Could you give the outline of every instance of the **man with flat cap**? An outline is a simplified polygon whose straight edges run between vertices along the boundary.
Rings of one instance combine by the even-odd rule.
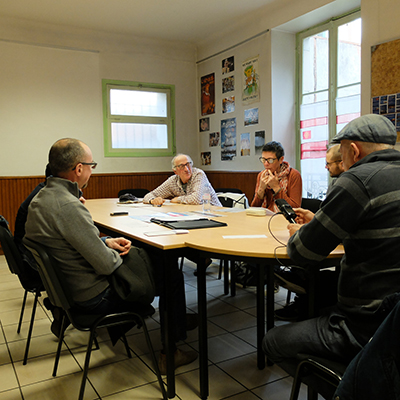
[[[370,114],[358,118],[350,122],[333,138],[332,143],[339,143],[345,172],[341,174],[329,192],[319,211],[315,214],[300,208],[295,210],[298,224],[289,224],[288,228],[291,236],[287,244],[288,253],[295,264],[304,266],[317,264],[342,242],[346,253],[342,259],[338,287],[338,303],[319,317],[278,327],[269,331],[263,340],[263,348],[268,357],[292,375],[295,373],[297,353],[305,353],[348,362],[366,345],[393,306],[394,293],[400,291],[400,152],[394,149],[397,137],[394,125],[384,116]]]

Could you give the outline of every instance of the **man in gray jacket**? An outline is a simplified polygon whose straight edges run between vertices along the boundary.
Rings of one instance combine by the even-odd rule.
[[[82,191],[87,185],[93,170],[96,166],[90,148],[79,140],[66,138],[58,141],[50,148],[49,161],[53,176],[48,178],[46,186],[36,195],[29,206],[25,237],[42,244],[48,249],[60,268],[71,291],[72,297],[77,307],[87,312],[98,314],[127,310],[132,307],[132,303],[122,300],[109,285],[108,277],[123,263],[130,263],[129,252],[131,248],[131,242],[125,238],[101,238],[89,212],[79,199]],[[175,341],[186,339],[186,311],[183,278],[177,266],[176,271],[172,271],[173,278],[175,309],[177,316],[176,320]],[[177,349],[175,353],[175,366],[187,364],[197,359],[197,352],[186,353]],[[166,373],[165,356],[161,355],[160,360],[161,373]],[[160,297],[160,309],[163,301]]]

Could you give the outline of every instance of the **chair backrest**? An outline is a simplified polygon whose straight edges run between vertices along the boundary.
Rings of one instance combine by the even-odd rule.
[[[118,193],[118,197],[119,197],[127,193],[128,193],[132,194],[138,198],[143,198],[146,194],[150,192],[149,190],[140,188],[136,188],[138,189],[124,189],[119,191]]]
[[[243,193],[242,190],[235,188],[216,188],[218,189],[214,189],[216,193],[228,193],[226,192],[233,193]]]
[[[322,201],[318,199],[308,198],[302,198],[301,207],[305,209],[307,209],[315,213],[318,211],[322,202]]]
[[[236,208],[240,208],[245,209],[249,207],[248,199],[244,193],[225,192],[223,193],[217,193],[218,198],[223,206],[225,207]]]
[[[74,304],[72,298],[64,284],[65,280],[62,272],[56,265],[55,261],[48,252],[46,248],[38,243],[30,240],[24,237],[23,241],[25,246],[31,251],[38,265],[38,270],[44,286],[51,303],[55,306],[63,308],[66,311],[70,309]]]
[[[0,214],[0,242],[10,270],[13,273],[19,275],[21,274],[23,261],[22,256],[17,247],[8,226],[8,222]]]

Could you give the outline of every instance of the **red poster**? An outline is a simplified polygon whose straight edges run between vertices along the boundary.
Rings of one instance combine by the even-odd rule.
[[[214,73],[201,77],[201,115],[207,115],[215,113],[215,78]]]

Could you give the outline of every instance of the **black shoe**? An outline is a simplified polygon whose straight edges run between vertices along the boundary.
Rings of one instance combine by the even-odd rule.
[[[198,314],[186,314],[186,331],[190,331],[195,329],[198,327],[199,323],[198,318]]]
[[[274,274],[280,286],[281,286],[292,292],[299,294],[306,294],[306,279],[302,277],[300,273],[296,271],[290,270],[284,270],[276,269]]]
[[[288,305],[287,305],[280,309],[275,310],[274,314],[276,319],[287,321],[297,321],[299,316],[297,304],[294,302],[292,302]]]
[[[53,321],[51,325],[51,332],[58,338],[59,338],[61,333],[62,317],[64,312],[61,308],[57,307],[56,306],[52,312],[53,314]],[[66,329],[70,324],[69,318],[65,315],[65,322],[64,333]]]
[[[47,296],[44,300],[43,298],[43,304],[46,309],[52,312],[55,308],[55,306],[53,305],[48,297]]]

